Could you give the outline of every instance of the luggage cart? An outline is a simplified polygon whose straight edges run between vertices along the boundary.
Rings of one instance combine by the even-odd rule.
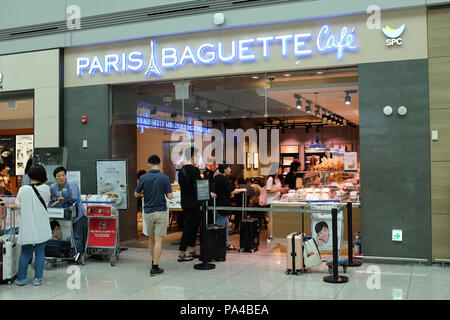
[[[312,213],[311,226],[311,231],[315,230],[314,229],[314,220],[321,219],[320,215],[325,215],[324,220],[331,220],[331,214],[324,212],[329,212],[338,205],[341,203],[337,200],[317,200],[315,201],[306,201],[310,204],[310,209],[315,210],[323,210],[323,214]],[[345,274],[346,273],[348,264],[348,260],[341,257],[342,253],[343,233],[343,214],[341,211],[338,215],[338,239],[340,240],[338,244],[338,266],[342,266]],[[329,273],[333,275],[333,259],[329,259],[331,260],[327,260],[327,264]],[[331,225],[329,225],[329,229],[331,232]],[[329,250],[320,250],[323,251],[331,251]]]
[[[68,208],[56,208],[48,207],[49,219],[51,224],[51,221],[57,221],[61,228],[62,234],[62,240],[70,242],[71,246],[70,248],[71,252],[74,251],[74,255],[54,257],[53,256],[49,257],[46,256],[45,270],[51,270],[55,268],[60,263],[64,261],[76,261],[81,260],[79,261],[83,266],[86,262],[85,258],[82,253],[77,250],[75,243],[73,227],[73,221],[76,216],[76,203]]]
[[[86,207],[88,222],[88,235],[86,243],[86,256],[101,255],[102,257],[109,256],[111,266],[115,266],[120,254],[119,241],[119,210],[118,210],[116,201],[81,201]]]

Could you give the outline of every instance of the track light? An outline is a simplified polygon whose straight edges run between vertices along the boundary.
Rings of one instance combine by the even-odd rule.
[[[208,102],[207,110],[208,111],[206,112],[211,114],[212,113],[212,109],[213,109],[211,104]]]
[[[199,110],[200,108],[200,101],[198,97],[196,97],[195,100],[194,108],[195,110]]]
[[[294,94],[294,96],[297,100],[296,105],[296,107],[299,111],[302,108],[301,97],[299,94]]]
[[[157,108],[154,106],[151,111],[150,113],[153,115],[157,113]]]
[[[308,105],[306,106],[305,110],[307,113],[311,113],[311,102],[309,101],[307,101]]]
[[[346,105],[350,105],[351,103],[351,96],[347,93],[346,97],[345,98],[345,103]]]
[[[231,115],[231,109],[229,106],[226,111],[224,113],[225,116],[227,116]]]
[[[316,108],[315,112],[315,116],[318,117],[320,117],[320,112],[319,108]]]

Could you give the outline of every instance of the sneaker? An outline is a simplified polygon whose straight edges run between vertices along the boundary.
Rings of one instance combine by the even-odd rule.
[[[27,280],[26,279],[24,280],[20,280],[16,279],[14,282],[15,285],[19,286],[23,286],[27,284]]]
[[[157,267],[156,268],[152,268],[150,272],[150,276],[156,276],[163,273],[165,271],[161,268]]]
[[[43,284],[44,283],[42,279],[36,279],[33,281],[33,285],[35,286],[39,286]]]

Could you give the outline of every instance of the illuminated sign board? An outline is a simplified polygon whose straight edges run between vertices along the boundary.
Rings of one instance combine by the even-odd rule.
[[[201,127],[193,125],[191,117],[188,123],[177,122],[173,121],[160,119],[149,117],[149,113],[141,113],[137,115],[137,126],[143,134],[144,129],[150,129],[150,128],[166,130],[171,131],[178,131],[187,132],[189,138],[193,138],[193,133],[199,133],[204,134],[209,133],[209,127]]]
[[[329,25],[323,25],[316,34],[306,33],[264,36],[246,39],[234,40],[226,42],[206,42],[196,46],[188,44],[182,48],[176,47],[164,47],[159,49],[157,40],[151,40],[149,48],[149,59],[145,58],[144,51],[136,50],[129,52],[114,53],[101,56],[89,56],[77,57],[76,69],[78,77],[88,75],[92,77],[99,73],[105,75],[113,73],[122,74],[131,72],[136,73],[145,73],[145,78],[162,77],[165,70],[181,68],[188,64],[196,66],[203,65],[208,66],[217,64],[250,63],[260,60],[270,59],[270,50],[280,50],[283,57],[293,56],[306,59],[316,54],[326,55],[335,54],[338,61],[342,60],[348,51],[353,52],[359,50],[359,46],[356,42],[356,27],[343,26],[336,34]],[[263,55],[258,55],[255,51],[258,46]],[[273,44],[278,44],[277,48]]]

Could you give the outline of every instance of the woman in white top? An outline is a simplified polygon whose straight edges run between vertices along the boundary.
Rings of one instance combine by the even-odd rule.
[[[45,168],[41,165],[32,165],[28,172],[28,175],[30,179],[31,185],[22,186],[19,190],[15,203],[14,209],[21,210],[21,224],[19,230],[18,241],[21,246],[21,253],[19,261],[19,267],[18,276],[15,282],[16,285],[22,286],[27,283],[27,270],[29,263],[33,256],[33,250],[35,253],[35,277],[33,283],[36,286],[43,284],[43,274],[45,262],[45,242],[53,237],[50,226],[49,217],[46,207],[50,200],[50,187],[44,184],[47,180],[47,176]],[[42,200],[38,198],[38,193]]]
[[[282,167],[278,162],[273,162],[269,171],[269,176],[266,182],[266,190],[267,194],[266,201],[266,206],[269,207],[272,202],[281,200],[281,195],[288,191],[287,187],[283,188],[281,183],[280,176],[282,173]],[[268,212],[267,217],[268,224],[267,222],[268,237],[267,241],[269,242],[272,240],[270,236],[270,216]]]

